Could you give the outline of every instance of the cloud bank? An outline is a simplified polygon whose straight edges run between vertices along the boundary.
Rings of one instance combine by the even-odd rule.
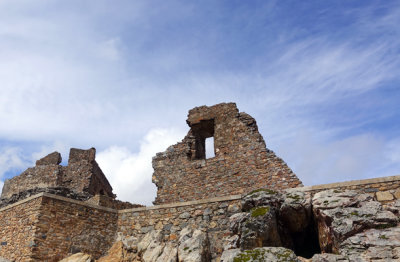
[[[170,129],[153,129],[140,141],[140,149],[138,153],[131,152],[128,148],[116,146],[108,148],[98,153],[96,159],[103,171],[106,175],[119,199],[130,202],[151,205],[156,195],[156,186],[151,182],[153,170],[151,162],[156,153],[164,151],[167,147],[176,143],[183,138],[184,134],[182,131]]]

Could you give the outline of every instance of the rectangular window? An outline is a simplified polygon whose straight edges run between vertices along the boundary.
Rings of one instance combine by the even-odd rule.
[[[207,137],[205,143],[206,147],[205,151],[206,155],[206,159],[212,158],[215,157],[214,139],[214,137],[209,137],[208,139]]]

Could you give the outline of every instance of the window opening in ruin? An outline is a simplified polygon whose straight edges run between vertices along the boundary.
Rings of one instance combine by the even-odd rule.
[[[206,138],[205,145],[206,149],[205,147],[206,160],[207,159],[215,157],[214,141],[214,137],[208,137],[210,138]]]
[[[208,120],[202,120],[198,123],[193,125],[191,128],[193,134],[195,138],[194,151],[194,158],[191,159],[205,159],[210,157],[206,157],[206,139],[209,138],[214,138],[214,119],[210,119]],[[214,147],[213,145],[211,149],[207,150],[215,154]]]

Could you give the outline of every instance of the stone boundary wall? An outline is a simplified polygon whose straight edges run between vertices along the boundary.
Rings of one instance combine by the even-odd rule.
[[[347,189],[356,190],[373,195],[379,201],[384,202],[388,201],[392,201],[396,199],[400,199],[400,175],[395,176],[391,176],[360,180],[356,180],[326,184],[310,186],[300,187],[295,190],[299,190],[315,193],[325,190],[332,189]]]
[[[34,249],[35,231],[36,233],[38,219],[40,214],[41,200],[38,196],[33,196],[0,209],[0,257],[2,257],[17,261],[32,261],[31,256]]]
[[[102,256],[112,245],[115,239],[115,233],[117,229],[117,223],[118,215],[116,211],[108,208],[100,208],[96,206],[84,205],[59,196],[50,196],[45,193],[42,198],[42,204],[36,233],[37,239],[36,243],[37,247],[34,251],[35,258],[41,261],[58,261],[70,254],[80,252],[89,253],[96,259]]]
[[[193,201],[160,205],[161,206],[145,207],[119,211],[117,239],[128,239],[132,237],[140,239],[147,233],[153,230],[161,230],[164,242],[172,242],[177,244],[181,230],[188,227],[192,230],[199,229],[207,233],[212,255],[212,261],[216,260],[218,256],[222,254],[223,250],[223,238],[230,235],[229,224],[229,217],[234,214],[241,211],[241,195],[233,195],[235,196],[222,197]]]
[[[69,255],[80,251],[90,253],[97,259],[106,252],[111,246],[115,239],[115,233],[117,230],[117,221],[118,213],[116,210],[46,193],[40,193],[36,195],[23,200],[0,209],[0,238],[1,242],[0,251],[0,256],[11,260],[20,261],[58,261]]]
[[[103,255],[116,239],[122,239],[132,237],[140,239],[148,232],[152,230],[159,230],[163,233],[164,241],[177,241],[181,230],[186,227],[199,228],[208,233],[210,244],[212,248],[211,253],[217,256],[222,253],[223,244],[222,239],[229,234],[228,221],[230,216],[235,213],[240,212],[242,195],[236,195],[184,202],[180,202],[155,206],[118,210],[43,192],[27,198],[16,203],[0,208],[0,256],[17,261],[56,261],[72,253],[80,251],[87,252],[97,257]],[[352,189],[373,194],[379,201],[384,202],[400,199],[400,175],[394,176],[302,187],[295,189],[314,193],[329,189]]]

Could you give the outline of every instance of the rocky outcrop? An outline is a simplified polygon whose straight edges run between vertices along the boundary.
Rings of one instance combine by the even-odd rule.
[[[399,221],[399,217],[393,212],[384,208],[380,202],[376,201],[368,194],[360,194],[355,191],[343,191],[328,190],[316,194],[313,198],[313,211],[317,222],[319,235],[319,243],[322,251],[328,253],[344,253],[348,246],[344,245],[349,238],[359,234],[365,234],[373,231],[365,231],[368,229],[374,229],[378,231],[382,231],[387,228],[395,227]],[[371,237],[375,234],[369,234]]]
[[[230,254],[233,252],[229,249],[236,249],[247,250],[259,247],[283,247],[292,249],[301,255],[311,257],[312,254],[319,251],[317,239],[313,225],[313,221],[311,205],[311,195],[303,192],[291,190],[282,193],[266,189],[253,191],[242,199],[242,212],[235,214],[230,217],[230,229],[233,234],[225,239],[224,250]],[[306,244],[316,247],[307,247]]]
[[[368,194],[361,194],[355,191],[328,190],[316,193],[312,198],[311,194],[293,189],[281,193],[268,190],[259,190],[251,193],[242,199],[242,212],[230,216],[230,225],[231,235],[225,239],[224,251],[221,257],[221,261],[243,261],[236,258],[241,250],[242,258],[253,258],[248,252],[261,247],[285,247],[295,251],[301,261],[395,261],[400,259],[400,227],[399,223],[400,207],[400,201],[382,204]],[[281,261],[279,260],[264,260],[268,261]],[[296,260],[283,260],[287,261],[298,261]]]
[[[108,261],[117,262],[135,261],[150,262],[207,262],[211,260],[210,249],[210,245],[207,233],[201,230],[187,227],[180,232],[179,239],[172,241],[166,241],[161,230],[153,230],[149,232],[139,241],[134,238],[117,238],[119,239],[107,253],[107,255],[99,259],[98,262],[104,262]]]

